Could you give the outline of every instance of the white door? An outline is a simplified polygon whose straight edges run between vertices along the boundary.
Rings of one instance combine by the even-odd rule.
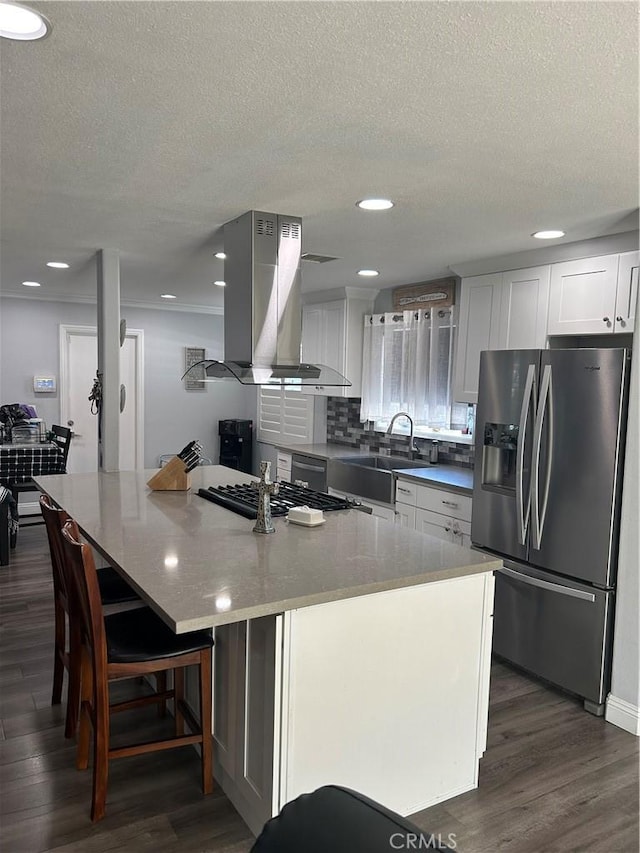
[[[97,470],[98,448],[98,417],[92,413],[89,398],[97,370],[97,332],[95,327],[60,326],[60,365],[61,425],[70,425],[74,433],[70,449],[67,467],[69,473],[91,472]],[[120,417],[120,439],[119,462],[120,470],[130,470],[143,467],[143,417],[142,394],[143,331],[131,329],[127,331],[124,343],[121,348],[120,379],[126,390],[126,402]]]

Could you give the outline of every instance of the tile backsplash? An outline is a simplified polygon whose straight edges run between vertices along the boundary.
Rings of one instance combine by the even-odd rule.
[[[389,449],[392,455],[408,456],[408,441],[406,436],[388,436],[382,432],[375,431],[366,424],[360,423],[360,399],[347,399],[336,397],[327,397],[327,442],[347,445],[353,447],[367,447],[374,453],[384,449]],[[473,468],[474,462],[474,446],[439,440],[439,460],[443,463],[455,464],[459,466]],[[429,449],[432,440],[416,437],[416,444],[420,451],[418,457],[428,461]]]

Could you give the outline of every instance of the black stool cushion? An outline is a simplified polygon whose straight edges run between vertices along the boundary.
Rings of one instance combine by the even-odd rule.
[[[454,849],[440,843],[438,836],[419,829],[411,822],[358,792],[337,786],[330,785],[301,796],[284,806],[279,815],[267,822],[252,848],[250,853],[389,853],[394,850],[436,850],[445,851]]]
[[[98,582],[100,588],[101,600],[104,605],[122,603],[136,600],[139,598],[136,593],[117,572],[113,567],[105,567],[97,571]]]
[[[107,615],[104,620],[107,646],[107,659],[109,663],[133,663],[170,657],[209,648],[214,644],[210,631],[198,631],[177,635],[148,607]]]

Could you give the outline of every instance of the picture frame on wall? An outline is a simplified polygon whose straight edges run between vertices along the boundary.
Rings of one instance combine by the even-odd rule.
[[[206,389],[204,365],[200,365],[191,371],[188,375],[184,377],[185,390],[190,391],[197,391]],[[198,363],[205,360],[205,349],[197,347],[184,347],[185,365],[185,372]]]

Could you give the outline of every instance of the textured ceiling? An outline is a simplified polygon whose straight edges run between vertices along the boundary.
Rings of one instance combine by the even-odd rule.
[[[1,147],[1,283],[3,292],[46,298],[59,295],[95,298],[95,249],[107,246],[121,251],[121,288],[123,301],[161,304],[159,293],[174,292],[183,306],[220,306],[223,292],[211,284],[224,270],[212,253],[222,248],[222,224],[251,208],[303,216],[303,250],[338,257],[332,264],[303,266],[303,290],[346,285],[387,287],[446,275],[450,264],[539,247],[529,234],[540,228],[562,227],[569,242],[616,231],[638,204],[638,10],[636,2],[187,2],[33,2],[53,23],[53,33],[40,43],[0,43]],[[353,204],[371,194],[391,197],[397,206],[388,213],[363,213]],[[369,284],[355,273],[364,266],[380,269],[380,277]],[[70,271],[47,270],[45,261],[63,259],[72,264]],[[20,286],[25,278],[43,283],[37,292]]]

